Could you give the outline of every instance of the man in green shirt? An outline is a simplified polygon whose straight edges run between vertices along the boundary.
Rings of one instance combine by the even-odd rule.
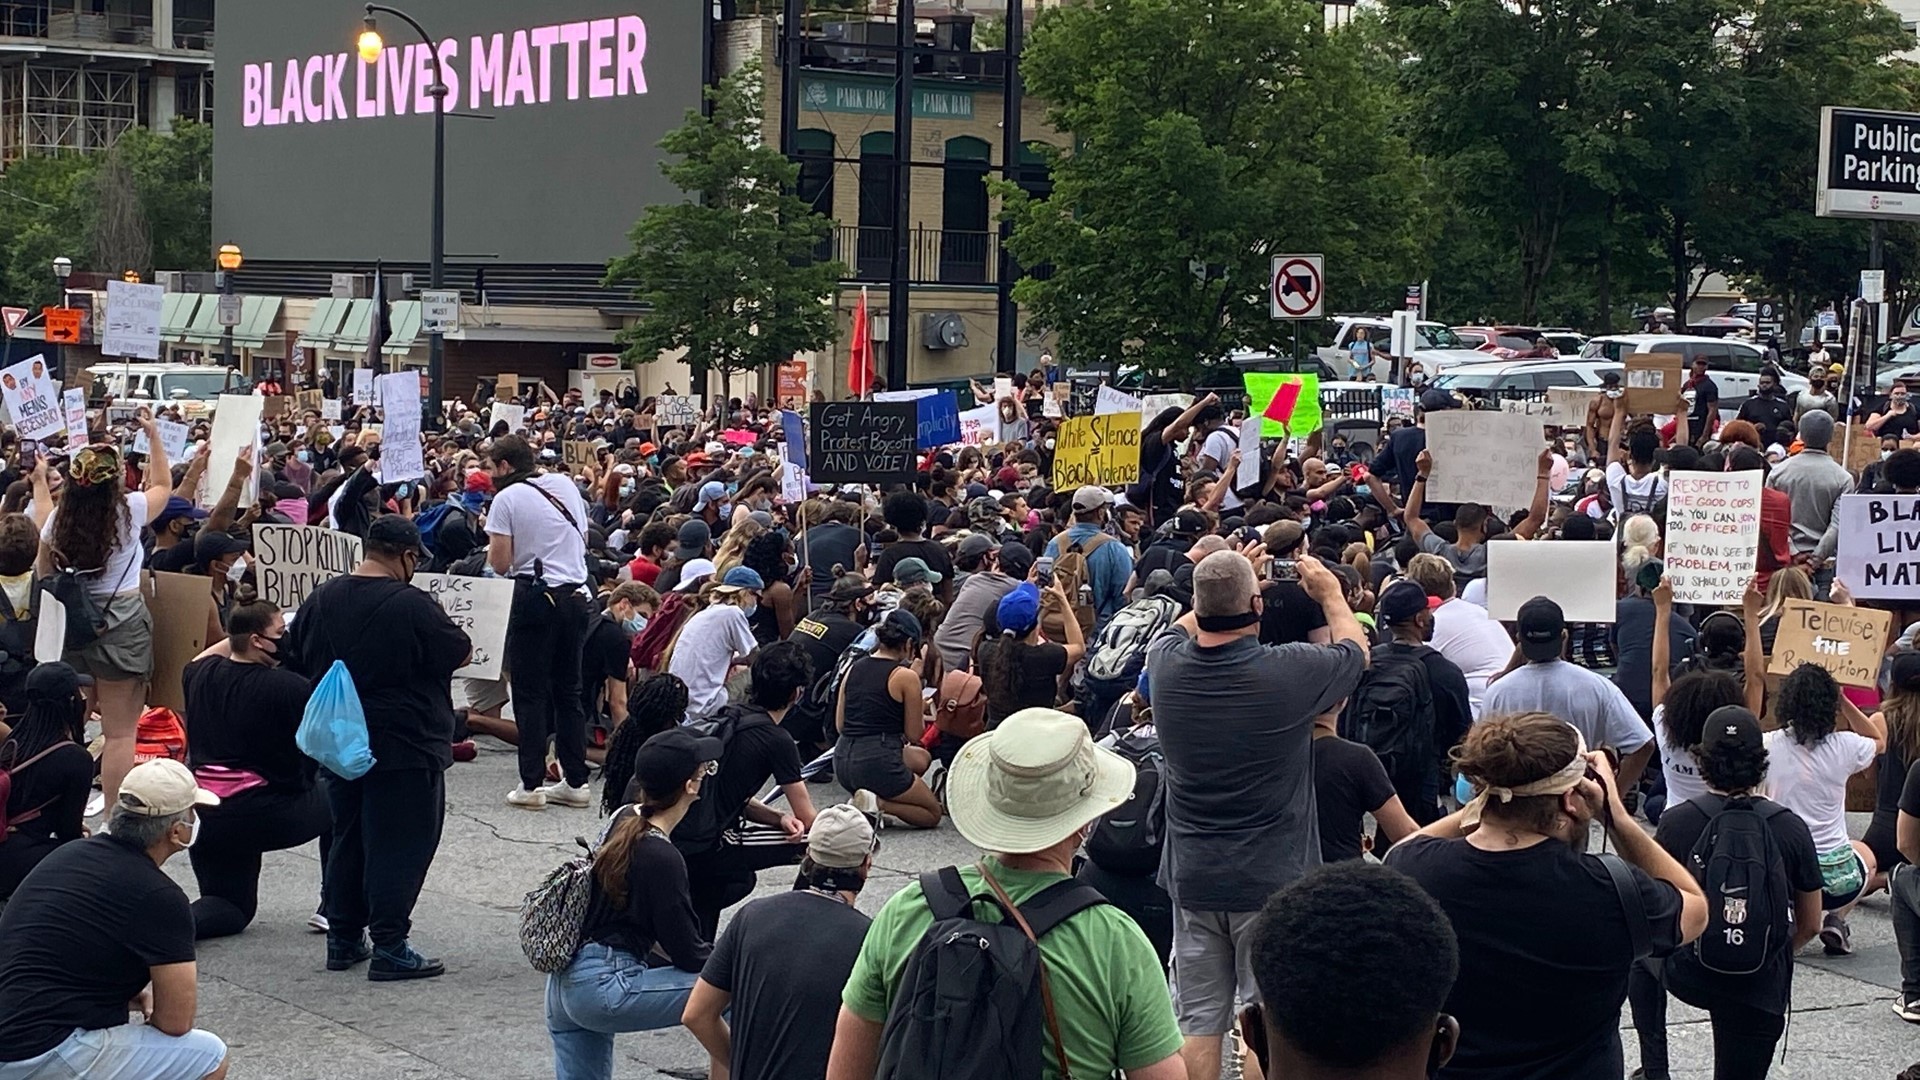
[[[969,741],[954,760],[948,783],[949,810],[963,837],[989,853],[978,866],[960,868],[959,873],[971,893],[990,896],[989,873],[1017,905],[1069,876],[1071,860],[1084,835],[1101,816],[1126,802],[1134,787],[1134,767],[1116,753],[1094,746],[1083,720],[1051,709],[1032,708],[1013,713],[996,730]],[[1184,1080],[1180,1036],[1162,969],[1146,935],[1120,909],[1104,904],[1078,911],[1041,938],[1039,947],[1050,982],[1066,1056],[1075,1077],[1104,1077],[1121,1068],[1131,1080]],[[908,964],[934,920],[917,880],[890,898],[873,921],[844,991],[826,1080],[869,1080],[879,1059],[883,1029]],[[1043,1080],[1058,1080],[1055,1049],[1048,1034]],[[998,920],[992,906],[975,904],[975,918]]]

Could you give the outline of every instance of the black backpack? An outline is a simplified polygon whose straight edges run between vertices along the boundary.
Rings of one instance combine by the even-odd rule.
[[[713,778],[709,777],[701,797],[695,801],[670,838],[683,854],[702,854],[712,852],[718,845],[721,832],[732,825],[733,821],[719,821],[716,816],[723,810],[714,801]],[[747,721],[749,711],[758,712],[749,706],[727,705],[711,717],[682,725],[697,736],[717,738],[722,744],[719,762],[723,767],[733,734]]]
[[[1100,819],[1085,844],[1087,857],[1104,871],[1127,876],[1154,875],[1160,866],[1165,829],[1165,798],[1163,786],[1163,758],[1157,736],[1128,734],[1121,735],[1112,749],[1136,766],[1135,786],[1127,802]]]
[[[1108,902],[1098,891],[1073,879],[1060,880],[1014,908],[989,875],[989,895],[971,896],[956,867],[920,875],[919,882],[935,920],[909,960],[882,1032],[876,1080],[1007,1080],[1039,1077],[1050,1045],[1063,1080],[1071,1075],[1038,940],[1076,913]],[[1003,921],[984,921],[974,917],[975,902],[994,906]]]
[[[1369,667],[1352,696],[1338,726],[1341,737],[1369,746],[1381,760],[1390,775],[1395,775],[1398,767],[1430,758],[1436,717],[1432,691],[1423,657],[1434,651],[1427,645],[1409,647],[1394,642],[1373,648]]]
[[[1708,926],[1692,946],[1693,957],[1707,970],[1730,975],[1748,975],[1762,970],[1791,940],[1789,918],[1792,908],[1784,857],[1767,821],[1788,809],[1765,799],[1721,797],[1721,808],[1714,812],[1688,856],[1689,868],[1701,885],[1707,901]]]

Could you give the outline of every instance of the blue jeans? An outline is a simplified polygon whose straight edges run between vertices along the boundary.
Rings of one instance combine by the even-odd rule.
[[[614,1033],[665,1029],[678,1025],[698,974],[670,967],[648,969],[630,953],[603,944],[586,943],[566,969],[548,976],[546,992],[546,1021],[554,1045],[556,1080],[606,1080],[611,1077]]]
[[[22,1062],[0,1063],[0,1080],[200,1080],[215,1071],[228,1055],[222,1039],[196,1028],[181,1036],[172,1036],[144,1024],[125,1024],[101,1029],[79,1029],[52,1050]]]

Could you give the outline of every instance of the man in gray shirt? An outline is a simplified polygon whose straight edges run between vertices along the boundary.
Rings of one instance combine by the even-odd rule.
[[[1297,561],[1300,586],[1324,613],[1331,644],[1262,645],[1257,639],[1263,602],[1254,565],[1245,554],[1228,550],[1207,555],[1193,569],[1193,610],[1149,644],[1150,701],[1165,762],[1166,834],[1160,877],[1174,904],[1174,999],[1189,1077],[1212,1079],[1220,1074],[1222,1037],[1233,1023],[1235,998],[1258,1000],[1250,959],[1252,926],[1267,897],[1321,863],[1311,760],[1313,717],[1339,708],[1361,680],[1369,655],[1364,632],[1345,601],[1340,579],[1313,557]],[[1263,564],[1270,560],[1258,546],[1248,551]]]
[[[1853,478],[1845,467],[1831,457],[1828,451],[1836,423],[1828,412],[1816,409],[1802,415],[1797,430],[1804,449],[1772,469],[1765,485],[1788,494],[1791,502],[1790,542],[1795,556],[1810,556],[1820,594],[1824,596],[1833,572],[1823,566],[1836,552],[1838,519],[1834,513],[1839,497],[1853,490]]]
[[[1654,750],[1652,734],[1621,690],[1605,676],[1563,660],[1567,627],[1559,604],[1538,595],[1520,606],[1517,619],[1519,649],[1527,663],[1489,683],[1480,718],[1542,712],[1560,718],[1579,730],[1589,748],[1613,747],[1622,756],[1617,774],[1621,790],[1631,790]]]
[[[956,564],[965,569],[970,561],[976,563],[958,587],[951,607],[936,630],[933,640],[947,670],[965,670],[969,668],[975,639],[983,626],[986,614],[1009,592],[1025,579],[1033,566],[1034,558],[1022,543],[1013,540],[997,546],[985,534],[975,533],[962,542],[956,556]]]

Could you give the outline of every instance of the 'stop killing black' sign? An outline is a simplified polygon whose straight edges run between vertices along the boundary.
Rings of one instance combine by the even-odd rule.
[[[1920,219],[1920,115],[1835,107],[1822,109],[1821,153],[1815,211],[1823,216],[1901,219]]]

